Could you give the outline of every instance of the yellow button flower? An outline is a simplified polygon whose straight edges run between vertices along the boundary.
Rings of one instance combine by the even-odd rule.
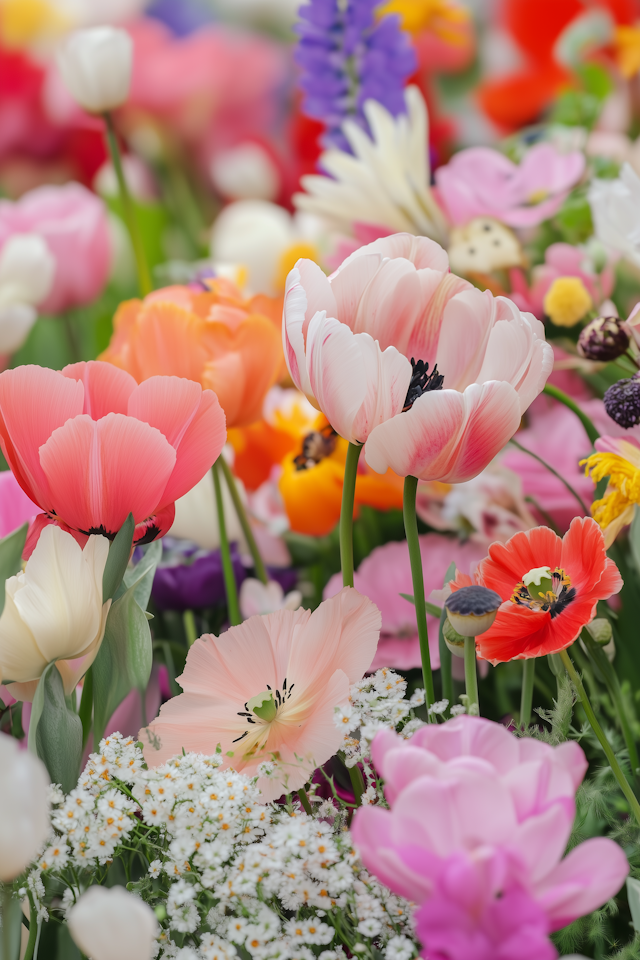
[[[580,278],[576,277],[561,277],[554,280],[544,299],[544,312],[556,326],[567,327],[572,327],[586,315],[594,306],[590,295]]]

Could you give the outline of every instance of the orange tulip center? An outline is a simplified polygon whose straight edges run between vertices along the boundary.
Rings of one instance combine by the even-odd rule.
[[[571,585],[571,580],[563,569],[556,567],[553,571],[548,567],[540,567],[529,571],[515,587],[511,598],[512,602],[530,609],[542,612],[550,612],[552,620],[562,612],[576,597],[576,590]]]

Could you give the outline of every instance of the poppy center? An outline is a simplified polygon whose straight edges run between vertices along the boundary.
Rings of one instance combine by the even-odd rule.
[[[316,466],[324,459],[328,457],[334,452],[338,435],[329,424],[321,430],[311,432],[304,437],[302,444],[302,451],[293,459],[297,471],[311,469]]]
[[[527,572],[516,586],[511,597],[511,601],[519,605],[526,606],[533,610],[550,613],[553,619],[570,603],[575,599],[576,591],[571,585],[571,581],[562,568],[555,568],[552,572],[549,566],[532,569]]]
[[[276,718],[278,711],[289,698],[295,684],[288,685],[285,677],[281,689],[272,690],[271,686],[267,684],[266,690],[251,698],[244,705],[244,710],[237,713],[239,717],[245,718],[249,725],[267,725],[273,722]],[[248,729],[232,742],[237,742],[247,737],[250,731]]]
[[[411,358],[412,370],[412,376],[403,407],[403,412],[408,411],[413,405],[424,393],[443,389],[444,376],[440,374],[437,369],[437,364],[434,366],[433,371],[429,373],[429,363]]]

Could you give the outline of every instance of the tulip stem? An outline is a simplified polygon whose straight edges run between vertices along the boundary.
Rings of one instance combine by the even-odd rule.
[[[310,817],[313,813],[309,799],[306,791],[303,786],[297,790],[298,796],[302,806],[305,811]]]
[[[229,466],[224,458],[220,457],[219,461],[246,541],[252,556],[256,574],[263,584],[267,584],[269,579],[258,545],[249,521],[248,515],[239,493],[235,478]]]
[[[218,518],[220,541],[220,548],[228,611],[229,621],[232,627],[242,622],[239,608],[237,588],[226,527],[220,477],[219,457],[212,469]]]
[[[526,729],[530,725],[532,707],[533,691],[535,676],[536,658],[532,657],[523,661],[523,671],[521,697],[520,718],[520,725]]]
[[[183,612],[183,624],[188,647],[190,648],[195,642],[198,637],[194,614],[192,610],[188,609]]]
[[[593,445],[600,436],[599,432],[592,421],[568,395],[558,388],[551,384],[547,383],[543,389],[544,393],[552,397],[576,414],[582,423],[590,441]]]
[[[640,805],[620,766],[615,754],[604,733],[596,717],[581,680],[567,651],[562,649],[560,656],[578,695],[588,720],[608,760],[615,777],[639,825],[640,825]]]
[[[416,501],[418,478],[407,476],[404,483],[403,506],[404,525],[410,559],[418,634],[420,647],[425,695],[425,705],[428,712],[435,700],[435,695],[429,648],[423,569],[418,531],[416,509]]]
[[[133,248],[136,262],[140,292],[143,297],[150,293],[153,287],[133,202],[125,178],[117,136],[111,113],[107,111],[103,115],[106,131],[106,138],[118,184],[123,215]]]
[[[471,715],[479,715],[479,701],[477,677],[477,665],[475,637],[465,637],[464,642],[464,658],[465,684],[467,699],[467,712]]]
[[[40,927],[37,917],[32,894],[28,894],[30,916],[29,917],[29,935],[27,944],[24,955],[23,960],[32,960]]]
[[[92,723],[93,707],[93,674],[91,666],[84,677],[82,691],[79,714],[82,723],[83,735],[83,750],[88,741]]]
[[[339,535],[341,563],[343,586],[354,587],[353,523],[353,517],[358,463],[362,445],[354,443],[349,443],[345,465],[343,485]]]

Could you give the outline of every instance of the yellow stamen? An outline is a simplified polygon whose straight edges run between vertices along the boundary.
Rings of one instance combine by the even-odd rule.
[[[585,474],[597,483],[605,477],[609,477],[609,483],[604,497],[592,503],[591,512],[593,517],[603,529],[615,521],[631,504],[640,503],[640,470],[622,456],[607,452],[597,452],[579,464],[585,466]]]
[[[299,259],[310,259],[316,261],[319,259],[319,254],[315,246],[309,243],[299,242],[286,249],[281,255],[279,259],[275,280],[275,287],[284,291],[288,275]]]
[[[544,311],[556,326],[572,327],[592,309],[593,303],[590,295],[580,278],[576,277],[562,277],[554,280],[544,299]]]
[[[455,45],[460,45],[465,42],[463,34],[457,29],[462,24],[466,24],[470,18],[469,12],[464,8],[452,3],[448,0],[389,0],[379,11],[380,15],[399,14],[402,18],[402,28],[415,35],[427,30],[433,33],[445,42]]]

